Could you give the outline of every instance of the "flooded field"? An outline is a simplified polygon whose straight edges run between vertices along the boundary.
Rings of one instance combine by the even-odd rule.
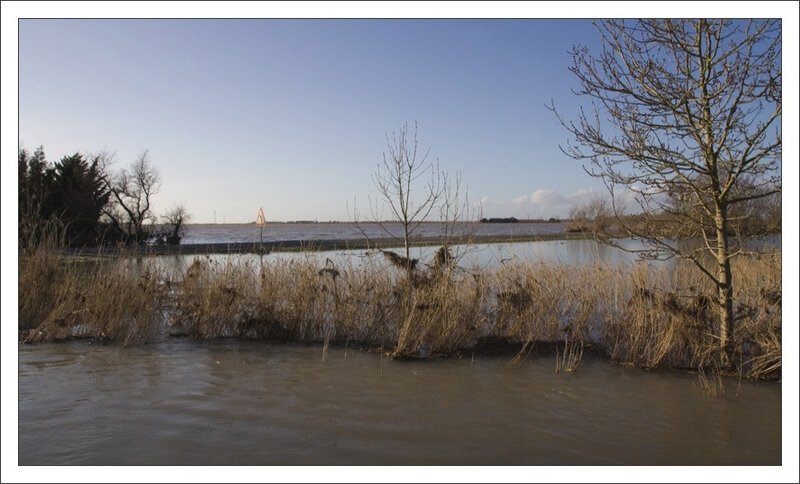
[[[402,237],[402,225],[396,222],[355,224],[350,222],[337,222],[315,223],[311,222],[283,223],[269,222],[263,229],[263,242],[295,240],[317,241],[341,239],[354,239],[392,237]],[[259,242],[262,238],[261,228],[251,224],[189,224],[185,226],[185,234],[182,244],[201,244],[231,242]],[[453,235],[478,235],[482,236],[503,235],[550,235],[563,233],[566,225],[560,222],[526,223],[458,223],[452,230]],[[412,235],[422,237],[440,236],[445,231],[445,225],[437,222],[427,222],[419,225]]]
[[[601,262],[612,264],[647,264],[652,267],[685,263],[676,259],[664,261],[640,261],[637,254],[605,245],[593,240],[556,240],[525,242],[462,245],[451,246],[451,250],[461,268],[468,270],[496,269],[504,264],[524,262],[538,262],[577,265]],[[142,266],[149,260],[156,260],[175,277],[180,277],[196,259],[208,259],[223,264],[230,262],[239,263],[248,262],[256,264],[290,260],[310,260],[323,265],[329,260],[338,267],[362,267],[377,264],[389,266],[383,255],[378,250],[345,250],[294,252],[274,252],[266,255],[248,254],[179,254],[156,256],[151,259],[145,257],[128,259],[127,263]],[[769,236],[764,238],[749,240],[751,250],[768,251],[781,248],[781,236]],[[420,260],[423,265],[431,263],[438,246],[411,247],[411,257]],[[617,241],[620,245],[628,250],[634,251],[643,247],[640,242],[630,239]],[[402,253],[403,249],[398,247],[390,250]],[[488,226],[518,224],[482,224]]]
[[[512,364],[509,357],[479,357],[415,363],[393,361],[374,353],[331,347],[324,362],[321,347],[244,342],[197,343],[171,338],[154,345],[127,347],[81,343],[19,345],[19,465],[34,465],[781,465],[781,383],[725,381],[725,397],[711,398],[698,391],[698,376],[671,371],[651,372],[624,367],[586,357],[575,373],[555,373],[553,356],[537,356]]]

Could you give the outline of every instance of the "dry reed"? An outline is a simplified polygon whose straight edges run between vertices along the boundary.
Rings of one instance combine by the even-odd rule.
[[[413,359],[480,351],[491,342],[519,355],[537,347],[564,347],[557,359],[557,371],[575,371],[585,350],[621,362],[645,368],[712,368],[716,363],[718,339],[713,288],[692,268],[679,264],[668,269],[640,265],[516,263],[493,269],[463,270],[443,251],[429,265],[419,262],[410,273],[406,263],[396,267],[370,259],[359,265],[338,266],[329,260],[271,260],[261,263],[198,257],[177,283],[168,282],[167,276],[152,265],[134,270],[106,260],[80,264],[66,262],[52,251],[43,250],[20,257],[19,303],[20,329],[30,330],[27,341],[48,341],[74,337],[99,337],[128,342],[144,340],[157,329],[170,293],[168,333],[188,335],[200,339],[227,338],[269,339],[323,345],[323,360],[329,344],[388,349],[395,359]],[[734,344],[738,372],[745,378],[781,378],[781,254],[736,258],[733,265],[736,282]]]
[[[49,246],[42,246],[19,255],[18,314],[22,340],[26,342],[46,342],[77,338],[92,338],[117,341],[127,344],[143,342],[158,335],[163,317],[162,311],[167,292],[163,277],[152,262],[132,263],[123,259],[83,259],[61,256]]]

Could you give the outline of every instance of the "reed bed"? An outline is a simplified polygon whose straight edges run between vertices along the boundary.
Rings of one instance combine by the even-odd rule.
[[[575,265],[530,262],[507,264],[495,269],[463,268],[444,250],[428,263],[420,262],[411,268],[407,261],[367,259],[357,265],[338,266],[331,261],[304,260],[222,261],[200,256],[177,278],[145,263],[134,270],[129,265],[100,260],[80,263],[70,262],[45,250],[20,257],[19,302],[20,327],[26,341],[50,341],[80,337],[96,337],[128,343],[144,341],[160,332],[200,339],[230,338],[263,339],[323,345],[323,358],[330,344],[387,349],[395,359],[417,359],[501,349],[519,358],[541,351],[556,354],[556,371],[576,371],[585,351],[641,368],[682,368],[717,372],[718,340],[713,288],[691,267],[680,265],[664,270],[641,264],[613,265],[602,263]],[[781,269],[779,253],[736,258],[733,265],[736,281],[735,371],[745,378],[778,379],[781,373]]]
[[[20,337],[25,342],[48,342],[72,339],[89,338],[133,344],[148,341],[160,333],[164,317],[163,309],[167,294],[162,274],[152,262],[143,261],[140,266],[119,264],[118,261],[98,258],[81,259],[61,256],[52,251],[39,250],[32,253],[19,255],[19,287],[18,300]]]

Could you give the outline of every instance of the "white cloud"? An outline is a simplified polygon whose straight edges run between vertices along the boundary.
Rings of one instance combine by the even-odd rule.
[[[606,190],[582,189],[569,193],[562,193],[549,188],[539,188],[526,195],[523,195],[502,200],[492,199],[486,196],[480,197],[480,205],[483,210],[483,217],[515,217],[523,219],[534,218],[540,218],[547,219],[551,217],[566,218],[569,214],[569,209],[577,205],[584,204],[598,198],[605,199],[610,201],[611,197]],[[633,200],[632,192],[628,193],[618,192],[616,202],[628,204]]]
[[[489,217],[514,216],[520,218],[566,218],[571,207],[584,203],[598,197],[609,197],[605,192],[600,192],[590,189],[581,189],[569,194],[563,194],[551,189],[542,188],[535,190],[527,195],[515,197],[506,202],[498,203],[484,204],[484,213]]]
[[[552,190],[543,190],[539,189],[541,190],[537,190],[530,195],[530,199],[531,203],[538,205],[551,205],[562,204],[565,200],[564,196]]]

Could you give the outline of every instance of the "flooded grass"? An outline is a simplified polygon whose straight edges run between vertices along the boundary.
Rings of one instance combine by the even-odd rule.
[[[62,256],[60,240],[56,236],[44,238],[37,246],[20,252],[18,262],[18,310],[20,337],[27,342],[43,342],[82,338],[116,341],[129,344],[146,341],[159,330],[166,293],[161,272],[153,263],[147,263],[142,269],[134,272],[120,268],[113,259],[82,256]]]
[[[361,265],[336,266],[332,261],[297,260],[223,261],[199,257],[177,281],[146,259],[136,270],[107,258],[77,260],[43,248],[19,256],[19,330],[24,342],[56,341],[74,338],[98,338],[133,345],[168,333],[203,340],[223,338],[258,339],[323,345],[323,361],[329,345],[385,352],[395,359],[421,359],[501,351],[519,359],[534,351],[555,354],[557,372],[577,371],[584,351],[641,368],[678,368],[699,371],[702,386],[713,393],[713,376],[720,373],[717,363],[718,345],[712,287],[690,267],[662,269],[636,265],[598,263],[582,265],[555,263],[516,262],[493,269],[463,269],[445,251],[411,269],[403,260],[395,266],[369,261]],[[779,253],[734,259],[736,287],[735,373],[746,379],[781,379],[781,263]]]

